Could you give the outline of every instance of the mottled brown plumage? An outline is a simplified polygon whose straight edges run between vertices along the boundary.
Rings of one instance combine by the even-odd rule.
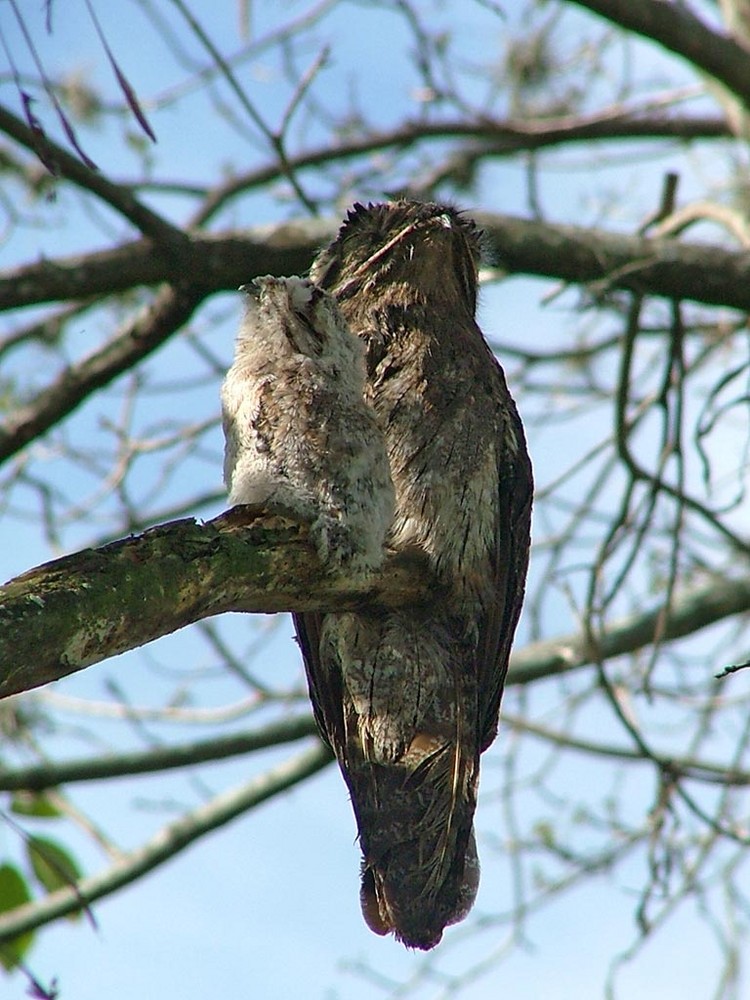
[[[438,205],[402,201],[353,208],[334,242],[317,257],[310,278],[334,294],[349,325],[365,344],[367,371],[365,398],[372,404],[384,430],[397,506],[388,541],[396,549],[415,547],[425,553],[447,592],[429,606],[295,617],[317,721],[337,757],[352,798],[363,855],[361,904],[368,925],[379,934],[392,932],[408,946],[427,950],[437,944],[446,925],[462,919],[471,907],[479,880],[473,832],[480,754],[494,739],[510,649],[522,603],[528,556],[532,479],[522,426],[502,373],[475,321],[479,235],[473,223],[454,210]]]

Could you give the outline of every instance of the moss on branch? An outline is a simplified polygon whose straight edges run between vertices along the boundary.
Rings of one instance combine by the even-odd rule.
[[[273,613],[287,611],[343,610],[377,602],[385,606],[419,602],[431,593],[428,570],[417,558],[391,557],[378,577],[352,580],[325,572],[307,539],[307,527],[283,515],[258,508],[238,507],[204,524],[190,518],[169,522],[100,548],[84,550],[32,569],[0,588],[0,697],[18,693],[59,678],[170,633],[196,621],[225,612]]]

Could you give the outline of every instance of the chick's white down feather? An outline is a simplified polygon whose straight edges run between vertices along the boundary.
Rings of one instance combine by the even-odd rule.
[[[295,277],[278,278],[262,277],[246,286],[246,313],[236,341],[234,361],[226,376],[221,393],[225,441],[224,477],[232,504],[267,504],[283,506],[310,524],[311,536],[321,560],[333,568],[364,572],[375,569],[382,561],[384,539],[393,515],[394,497],[383,435],[372,408],[364,401],[364,360],[362,344],[351,333],[333,298],[308,280]]]

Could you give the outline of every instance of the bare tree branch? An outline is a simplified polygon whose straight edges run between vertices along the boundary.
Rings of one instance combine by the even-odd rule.
[[[498,264],[510,273],[525,273],[578,283],[600,282],[607,287],[629,289],[657,296],[683,299],[746,310],[750,309],[750,264],[746,254],[715,245],[619,235],[591,228],[551,224],[495,213],[477,212],[473,215],[485,229]],[[131,287],[181,279],[203,289],[203,294],[234,288],[258,274],[283,275],[307,271],[316,250],[336,233],[338,221],[310,219],[249,230],[244,233],[195,234],[179,252],[165,257],[143,240],[109,251],[27,265],[0,278],[0,309],[116,293]]]
[[[145,236],[149,237],[164,248],[179,245],[187,239],[182,231],[151,210],[137,199],[129,188],[117,184],[95,170],[91,169],[45,135],[42,140],[31,128],[0,104],[0,132],[4,133],[35,154],[41,140],[44,144],[46,161],[54,163],[59,174],[80,188],[91,192],[129,221]]]
[[[692,757],[647,755],[639,751],[624,746],[604,743],[572,736],[569,732],[555,730],[503,712],[501,725],[523,733],[527,733],[556,746],[578,751],[585,754],[652,766],[655,762],[675,777],[684,777],[713,784],[745,786],[750,784],[750,771]]]
[[[336,227],[334,220],[319,221],[310,219],[215,235],[193,234],[178,251],[164,253],[147,240],[133,241],[109,250],[25,265],[6,273],[0,280],[0,311],[49,302],[76,300],[93,296],[104,296],[128,290],[138,286],[153,286],[163,282],[184,283],[203,293],[237,289],[238,285],[260,274],[281,275],[305,271],[321,245],[332,237]]]
[[[29,442],[43,433],[70,413],[94,391],[104,386],[154,350],[187,321],[203,297],[200,289],[187,289],[183,284],[175,287],[166,286],[157,294],[152,302],[126,324],[126,329],[97,352],[64,371],[34,399],[10,413],[0,426],[0,462],[16,453]]]
[[[280,720],[254,730],[141,751],[67,761],[52,761],[25,767],[0,769],[0,791],[39,791],[75,782],[98,780],[156,772],[222,760],[317,735],[318,729],[312,714]],[[568,732],[555,730],[503,712],[502,727],[533,735],[546,742],[589,755],[599,756],[652,766],[655,758],[621,745],[609,744],[573,736]],[[750,785],[750,771],[731,767],[694,757],[670,756],[657,757],[662,767],[675,775],[710,783],[740,785]],[[521,682],[521,671],[511,671],[508,686]]]
[[[558,278],[572,283],[597,284],[600,289],[627,289],[671,299],[684,299],[747,310],[750,306],[750,260],[746,253],[729,251],[710,244],[688,243],[623,236],[575,226],[562,226],[477,211],[474,216],[485,230],[499,266],[510,273],[521,273]]]
[[[185,743],[175,746],[165,746],[138,752],[122,753],[70,761],[48,761],[42,764],[12,769],[0,769],[0,791],[29,790],[37,791],[70,783],[158,772],[249,753],[316,735],[318,730],[311,714],[276,721],[251,731]]]
[[[669,614],[665,616],[662,606],[613,623],[599,640],[599,648],[595,650],[588,648],[584,634],[576,634],[531,644],[513,653],[508,678],[510,684],[530,684],[544,677],[572,670],[595,661],[603,661],[649,646],[657,635],[664,640],[677,639],[737,614],[747,613],[750,609],[750,578],[727,579],[723,578],[674,596],[670,603]],[[712,666],[707,665],[707,676],[713,675]]]
[[[690,62],[693,66],[701,69],[722,83],[738,96],[746,107],[750,108],[750,54],[747,49],[727,35],[712,30],[690,10],[686,3],[669,0],[572,0],[572,2],[591,10],[612,22],[654,41]]]
[[[511,156],[523,152],[582,142],[652,139],[674,139],[678,140],[728,138],[732,134],[725,120],[720,116],[680,115],[648,107],[630,108],[620,105],[589,115],[570,115],[536,120],[496,119],[409,122],[389,131],[378,131],[353,139],[344,139],[332,147],[328,144],[288,158],[289,168],[295,172],[361,157],[370,153],[391,149],[403,150],[415,148],[424,142],[450,139],[475,140],[473,147],[460,146],[462,152],[472,152],[474,159]],[[240,174],[208,193],[204,203],[191,221],[193,226],[203,225],[237,195],[272,182],[280,176],[279,164],[275,162]]]
[[[318,246],[336,231],[333,221],[309,220],[264,228],[247,235],[195,236],[181,249],[162,256],[146,241],[85,257],[28,265],[0,279],[0,309],[59,299],[78,299],[171,279],[179,284],[164,288],[146,308],[101,350],[61,373],[56,381],[19,409],[11,413],[0,427],[0,461],[5,460],[66,416],[96,390],[104,386],[154,350],[186,322],[203,299],[212,292],[234,288],[258,274],[292,274],[306,271]],[[578,227],[555,225],[495,214],[476,213],[476,218],[485,229],[497,263],[509,273],[524,273],[610,288],[631,289],[643,293],[750,310],[750,259],[747,254],[711,245],[623,236]]]
[[[315,746],[234,790],[220,794],[203,806],[159,830],[150,840],[97,875],[82,879],[77,883],[51,893],[38,901],[29,903],[0,915],[0,943],[71,913],[129,884],[178,854],[201,837],[320,771],[331,762],[332,756],[328,748],[318,741]]]

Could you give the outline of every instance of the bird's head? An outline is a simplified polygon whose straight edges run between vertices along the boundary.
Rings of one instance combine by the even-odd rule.
[[[311,281],[303,278],[262,276],[239,288],[246,296],[246,317],[245,332],[272,357],[276,355],[300,354],[330,364],[344,372],[352,372],[358,383],[361,392],[361,382],[364,377],[364,364],[361,344],[350,332],[334,298]]]
[[[449,206],[405,200],[365,205],[357,204],[350,210],[335,240],[317,256],[311,271],[312,280],[335,295],[339,302],[366,294],[376,297],[380,290],[397,296],[400,287],[406,296],[414,295],[423,301],[439,302],[445,300],[463,303],[473,317],[476,308],[478,269],[481,256],[481,234],[472,220]]]

